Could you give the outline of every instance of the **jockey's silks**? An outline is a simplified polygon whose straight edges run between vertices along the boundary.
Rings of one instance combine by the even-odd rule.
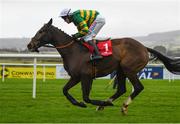
[[[74,14],[71,15],[71,19],[73,23],[77,26],[78,31],[79,32],[75,34],[76,39],[77,38],[85,36],[88,32],[89,30],[89,28],[93,22],[96,18],[99,13],[100,12],[98,12],[94,10],[78,10],[72,13]]]

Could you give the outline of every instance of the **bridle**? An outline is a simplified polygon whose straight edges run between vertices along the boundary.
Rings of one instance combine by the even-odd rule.
[[[76,41],[71,38],[72,40],[73,41],[66,43],[68,44],[62,45],[57,45],[59,44],[55,45],[53,43],[53,46],[48,44],[45,44],[41,46],[44,47],[55,48],[62,49],[68,47],[74,43]],[[49,32],[48,31],[48,33],[49,33]]]
[[[73,39],[72,41],[64,45],[50,46],[52,45],[46,44],[42,46],[44,47],[55,48],[62,49],[68,47],[74,43],[75,41]]]

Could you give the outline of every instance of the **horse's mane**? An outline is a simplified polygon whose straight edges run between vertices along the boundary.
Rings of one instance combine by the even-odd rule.
[[[56,27],[52,25],[51,25],[53,28],[55,30],[63,35],[64,35],[65,38],[72,40],[73,38],[68,34],[57,27]]]
[[[56,27],[52,25],[50,25],[54,28],[52,29],[55,30],[55,31],[60,33],[60,34],[64,36],[65,37],[61,37],[64,38],[60,40],[68,40],[66,41],[71,40],[75,40],[71,37],[73,36],[71,36],[57,27]],[[81,41],[77,42],[76,42],[80,47],[81,50],[88,51],[88,49],[82,45]],[[78,41],[78,40],[77,39],[77,41]]]

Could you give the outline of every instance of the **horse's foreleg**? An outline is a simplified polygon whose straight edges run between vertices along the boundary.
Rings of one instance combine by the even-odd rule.
[[[77,100],[73,98],[68,92],[68,90],[74,86],[79,83],[80,79],[76,78],[77,79],[73,78],[70,78],[70,79],[64,87],[63,89],[63,93],[70,102],[74,105],[76,105],[82,107],[86,107],[86,105],[82,102],[80,102],[80,103],[76,101]]]
[[[93,79],[92,79],[88,76],[82,76],[81,82],[83,95],[83,99],[86,103],[90,103],[94,105],[103,106],[111,106],[114,105],[110,102],[106,101],[95,100],[92,100],[89,98],[90,92],[92,85]]]
[[[114,95],[113,95],[106,101],[112,102],[118,98],[126,92],[126,87],[125,82],[126,84],[126,78],[125,74],[121,71],[118,71],[117,73],[117,77],[114,79],[116,80],[118,85],[117,90]],[[104,106],[98,106],[96,109],[97,111],[105,109],[104,108]]]
[[[132,101],[144,88],[144,87],[138,78],[138,76],[136,75],[132,75],[134,76],[128,76],[128,77],[134,88],[134,89],[132,93],[128,98],[128,99],[124,101],[126,102],[124,102],[122,107],[121,110],[123,114],[127,114],[128,108],[128,106]]]

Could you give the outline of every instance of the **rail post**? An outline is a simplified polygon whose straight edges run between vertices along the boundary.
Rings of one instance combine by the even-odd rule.
[[[36,96],[36,82],[37,70],[36,72],[37,64],[37,58],[35,56],[34,61],[34,69],[33,82],[33,92],[32,96],[35,100]]]
[[[45,82],[46,78],[46,69],[44,64],[43,66],[43,82]]]
[[[2,65],[2,82],[4,82],[5,78],[5,65]]]

